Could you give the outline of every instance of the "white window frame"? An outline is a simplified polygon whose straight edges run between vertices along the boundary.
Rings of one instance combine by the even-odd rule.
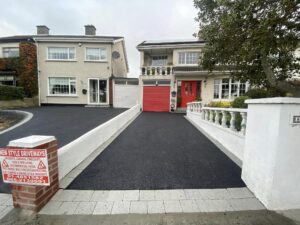
[[[110,89],[109,80],[110,79],[100,78],[88,78],[88,88],[87,92],[88,104],[91,105],[109,105],[110,93],[109,87]],[[106,100],[105,104],[104,102],[101,103],[98,99],[98,102],[96,103],[92,103],[90,100],[90,80],[98,80],[98,82],[102,81],[106,81],[107,83],[107,92]],[[99,87],[99,82],[98,84],[98,89]],[[99,92],[99,89],[98,90]]]
[[[199,51],[179,51],[177,55],[177,62],[178,66],[196,66],[200,65],[198,63],[194,64],[187,64],[187,53],[197,53],[200,58],[200,56],[201,52]],[[180,54],[184,54],[184,63],[180,63],[179,60],[179,56]],[[198,57],[198,61],[199,63],[199,59]]]
[[[152,55],[151,58],[151,66],[154,67],[166,67],[168,64],[168,55]],[[165,61],[165,64],[163,65],[153,65],[153,61],[155,61],[153,58],[155,57],[159,58],[161,58],[157,60],[157,61],[161,61],[161,62]],[[164,56],[165,58],[166,59],[162,59]]]
[[[20,56],[20,51],[19,47],[3,47],[2,50],[2,54],[3,58],[16,58]],[[16,56],[5,56],[5,50],[7,49],[18,49],[18,55]]]
[[[52,46],[48,46],[47,49],[47,60],[50,61],[76,61],[76,47],[62,47]],[[49,48],[63,48],[68,49],[68,59],[53,59],[49,58]],[[70,48],[73,48],[74,50],[74,59],[70,59]]]
[[[85,61],[90,62],[108,62],[108,52],[106,47],[85,47]],[[87,59],[87,49],[98,49],[99,53],[99,60],[95,60]],[[101,58],[101,51],[105,51],[105,56],[106,56],[104,60],[102,59]]]
[[[218,78],[218,79],[214,79],[214,83],[215,81],[216,80],[220,80],[219,89],[219,98],[215,98],[214,94],[215,92],[215,84],[213,84],[213,100],[216,101],[229,101],[233,100],[237,97],[240,97],[240,84],[243,82],[237,81],[233,82],[239,84],[238,85],[238,93],[236,97],[232,97],[231,93],[232,89],[230,88],[232,88],[233,80],[230,78]],[[222,98],[222,89],[223,79],[229,79],[229,97],[227,98]],[[246,81],[245,85],[246,93],[249,88],[249,85]]]
[[[75,97],[79,96],[77,94],[77,78],[75,77],[68,77],[66,76],[62,77],[54,76],[50,76],[52,77],[48,77],[47,82],[48,80],[47,84],[48,90],[48,96],[66,97]],[[57,78],[55,79],[64,78],[68,78],[69,80],[68,84],[69,86],[69,94],[54,94],[50,93],[50,79],[52,78]],[[75,94],[72,94],[70,93],[71,87],[71,79],[73,79],[72,81],[75,81]]]

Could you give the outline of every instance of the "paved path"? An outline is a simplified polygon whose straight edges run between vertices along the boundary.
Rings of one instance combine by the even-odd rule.
[[[243,187],[246,186],[241,179],[241,169],[194,127],[181,115],[166,113],[146,113],[144,112],[99,155],[71,184],[67,189],[90,190],[126,190],[181,189],[218,188]]]
[[[126,110],[124,109],[102,108],[94,107],[66,106],[44,106],[46,107],[23,109],[34,114],[31,120],[23,125],[16,128],[1,135],[0,136],[0,147],[5,147],[8,143],[11,140],[24,137],[31,135],[54,135],[58,139],[58,143],[60,147],[74,140],[85,133],[110,119]],[[8,185],[3,184],[2,177],[0,175],[0,192],[8,193],[9,191]]]
[[[264,207],[247,188],[230,188],[228,189],[206,189],[156,190],[151,190],[101,191],[95,191],[87,190],[83,191],[69,190],[65,190],[61,189],[40,212],[40,214],[62,215],[63,214],[72,215],[79,214],[92,215],[129,214],[154,214],[177,213],[208,212],[220,212],[258,210],[264,210]]]
[[[9,212],[13,209],[13,207],[12,196],[10,194],[6,194],[0,193],[0,220]]]

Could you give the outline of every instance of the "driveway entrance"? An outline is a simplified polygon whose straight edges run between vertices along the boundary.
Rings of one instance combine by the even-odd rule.
[[[245,185],[241,179],[241,169],[194,127],[181,115],[176,114],[164,113],[144,112],[118,137],[71,183],[68,189],[89,190],[132,190],[136,189],[140,190],[159,189],[193,189],[245,187]]]
[[[69,143],[89,131],[112,118],[125,111],[125,109],[118,109],[106,108],[92,107],[70,106],[47,106],[43,107],[22,109],[33,114],[33,118],[25,124],[5,133],[0,135],[0,147],[5,147],[12,140],[32,135],[52,135],[57,138],[59,147],[61,147]],[[0,167],[0,193],[10,193],[9,184],[3,184]]]

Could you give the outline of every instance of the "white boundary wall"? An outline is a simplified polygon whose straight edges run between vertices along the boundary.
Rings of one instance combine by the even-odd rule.
[[[296,124],[292,124],[292,120],[293,116],[300,116],[300,98],[270,98],[268,99],[259,99],[247,100],[248,106],[248,117],[244,159],[242,173],[242,178],[250,189],[255,195],[269,210],[274,210],[300,209],[300,165],[299,161],[300,157],[300,123]]]
[[[214,142],[216,142],[221,145],[227,151],[235,156],[240,162],[236,162],[241,166],[243,160],[245,141],[245,136],[236,132],[232,131],[231,130],[202,119],[200,113],[187,111],[187,118],[206,133],[209,137],[213,139]]]
[[[66,175],[86,158],[98,148],[107,141],[114,135],[140,112],[140,106],[137,104],[131,108],[97,127],[81,136],[75,140],[59,149],[58,152],[59,179],[62,179]]]

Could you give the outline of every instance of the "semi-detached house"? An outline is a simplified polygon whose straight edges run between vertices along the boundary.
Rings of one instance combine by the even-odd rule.
[[[201,50],[205,44],[204,40],[198,39],[192,40],[177,40],[155,41],[144,41],[136,47],[140,53],[140,65],[141,69],[140,78],[140,82],[142,86],[142,99],[143,111],[185,111],[188,103],[201,99],[204,104],[214,101],[231,101],[236,97],[244,95],[248,88],[248,84],[230,78],[230,72],[224,68],[219,68],[215,71],[209,72],[205,70],[200,66],[199,61]]]
[[[34,38],[37,45],[39,88],[39,96],[41,104],[72,104],[95,105],[102,105],[107,106],[112,104],[112,95],[113,83],[112,78],[116,77],[121,78],[127,78],[128,69],[128,65],[124,41],[124,37],[108,36],[96,36],[96,28],[92,25],[85,25],[85,35],[50,35],[48,26],[37,26],[37,34]]]

